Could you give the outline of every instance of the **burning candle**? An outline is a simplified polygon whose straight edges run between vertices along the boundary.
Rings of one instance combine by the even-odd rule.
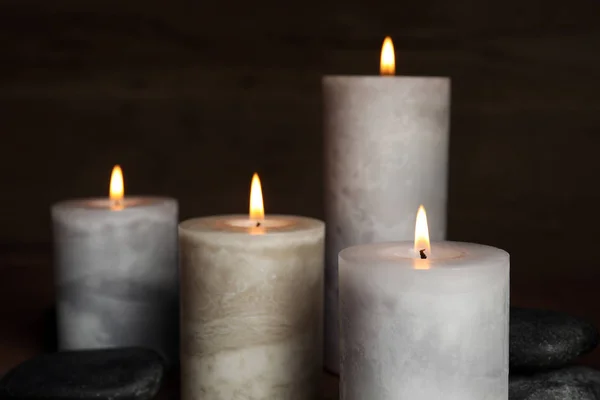
[[[425,212],[422,208],[417,219],[414,242],[403,242],[359,245],[343,250],[339,255],[339,278],[341,350],[341,400],[438,400],[508,400],[509,255],[502,250],[482,245],[454,242],[429,243]]]
[[[170,362],[176,361],[178,341],[177,203],[175,199],[155,197],[125,197],[121,167],[115,166],[111,177],[109,198],[68,200],[55,204],[52,208],[54,236],[59,349],[66,350],[130,346],[141,346],[156,349]]]
[[[414,211],[423,201],[433,218],[432,237],[436,240],[444,240],[446,228],[447,171],[448,162],[450,85],[449,78],[395,76],[395,57],[392,41],[388,36],[382,47],[380,67],[381,76],[327,76],[323,78],[325,154],[325,202],[327,230],[326,254],[325,363],[329,371],[338,372],[339,367],[338,324],[338,252],[352,245],[398,240],[410,240],[413,234],[412,220]]]
[[[249,215],[235,215],[215,216],[188,220],[180,224],[181,288],[181,346],[182,396],[184,400],[204,399],[209,400],[245,398],[252,399],[284,399],[313,400],[318,394],[322,368],[322,316],[324,261],[324,222],[297,216],[271,215],[265,216],[259,179],[256,174],[252,179]]]

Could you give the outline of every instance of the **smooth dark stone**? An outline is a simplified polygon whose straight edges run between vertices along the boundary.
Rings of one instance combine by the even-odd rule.
[[[509,400],[600,400],[600,371],[584,367],[567,367],[567,368],[526,376],[515,376],[511,375],[509,383]]]
[[[93,400],[147,400],[155,396],[160,386],[164,372],[163,360],[158,354],[151,350],[140,348],[125,348],[60,352],[41,355],[16,366],[0,382],[1,398],[16,399]]]
[[[580,318],[558,312],[534,309],[510,308],[510,340],[509,347],[511,372],[528,371],[536,371],[563,366],[568,364],[579,356],[592,350],[597,346],[599,337],[597,329],[590,323]]]

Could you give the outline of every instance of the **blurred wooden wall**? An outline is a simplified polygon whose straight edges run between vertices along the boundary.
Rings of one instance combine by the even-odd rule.
[[[258,170],[263,180],[267,211],[322,216],[322,160],[320,78],[323,74],[377,74],[380,45],[385,34],[394,37],[400,74],[451,76],[453,87],[449,218],[449,235],[451,239],[481,242],[505,248],[512,253],[513,278],[527,280],[546,275],[600,275],[600,253],[594,250],[600,237],[600,184],[598,163],[600,139],[600,0],[483,2],[474,0],[366,1],[225,1],[1,0],[0,15],[0,243],[47,243],[50,239],[48,206],[59,199],[106,194],[111,166],[116,163],[123,165],[128,193],[173,195],[180,200],[182,218],[217,213],[245,212],[251,173]]]

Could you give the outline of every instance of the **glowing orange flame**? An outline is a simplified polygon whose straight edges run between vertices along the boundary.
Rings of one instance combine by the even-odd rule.
[[[264,220],[264,209],[262,192],[260,180],[257,173],[255,173],[252,178],[250,194],[250,202],[249,213],[250,219],[258,221]]]
[[[380,74],[384,76],[391,76],[395,75],[395,55],[393,43],[391,38],[388,35],[384,40],[382,47],[381,53],[380,68]]]
[[[422,204],[418,210],[415,227],[414,248],[415,254],[417,254],[422,258],[429,258],[431,255],[431,250],[428,227],[427,218],[425,209]]]
[[[120,165],[115,165],[112,171],[110,180],[109,197],[112,203],[111,207],[115,210],[119,210],[123,209],[124,186],[123,174]]]

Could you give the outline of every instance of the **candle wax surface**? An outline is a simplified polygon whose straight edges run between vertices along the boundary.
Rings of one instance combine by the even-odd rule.
[[[113,209],[117,203],[117,201],[112,200],[108,198],[87,198],[68,200],[57,203],[57,207],[61,209],[78,209],[93,210],[95,209],[105,211],[105,210],[118,211],[131,208],[141,208],[169,202],[171,200],[167,198],[155,197],[134,196],[128,197],[126,196],[118,202],[118,204],[123,208],[117,210]]]
[[[57,301],[59,350],[135,346],[150,347],[161,353],[169,363],[176,363],[178,350],[178,279],[177,238],[178,205],[176,199],[157,197],[126,197],[117,203],[120,207],[114,210],[115,202],[106,197],[68,200],[55,204],[52,208],[55,254],[55,277]]]
[[[441,77],[370,76],[325,76],[322,81],[323,97],[324,173],[325,220],[327,224],[326,246],[325,357],[326,368],[333,372],[339,372],[338,313],[338,255],[341,250],[359,244],[409,240],[413,238],[415,212],[420,204],[424,205],[430,218],[429,230],[432,240],[445,240],[446,222],[450,106],[450,79]]]
[[[190,231],[199,232],[217,232],[247,234],[273,234],[314,229],[318,228],[320,222],[307,218],[285,215],[268,215],[263,219],[251,219],[246,215],[225,215],[221,216],[216,216],[200,218],[187,221],[182,224],[182,228]]]
[[[371,265],[387,265],[408,268],[427,266],[431,269],[441,268],[450,269],[485,267],[495,261],[500,263],[504,261],[506,253],[492,247],[476,244],[448,241],[431,243],[431,251],[425,251],[427,259],[421,259],[419,253],[414,250],[413,242],[396,242],[369,244],[354,246],[340,252],[340,258],[351,263]]]
[[[320,392],[319,387],[322,371],[324,243],[324,222],[313,219],[293,216],[269,215],[262,221],[250,220],[247,215],[226,215],[193,219],[183,222],[179,226],[181,270],[181,391],[183,400],[213,400],[236,399],[258,400],[275,399],[313,400]]]
[[[508,396],[509,282],[510,269],[508,252],[492,247],[468,243],[450,242],[432,242],[430,258],[420,259],[411,242],[360,245],[343,250],[339,256],[339,273],[341,376],[340,384],[342,400],[376,399],[381,400],[506,400]]]

